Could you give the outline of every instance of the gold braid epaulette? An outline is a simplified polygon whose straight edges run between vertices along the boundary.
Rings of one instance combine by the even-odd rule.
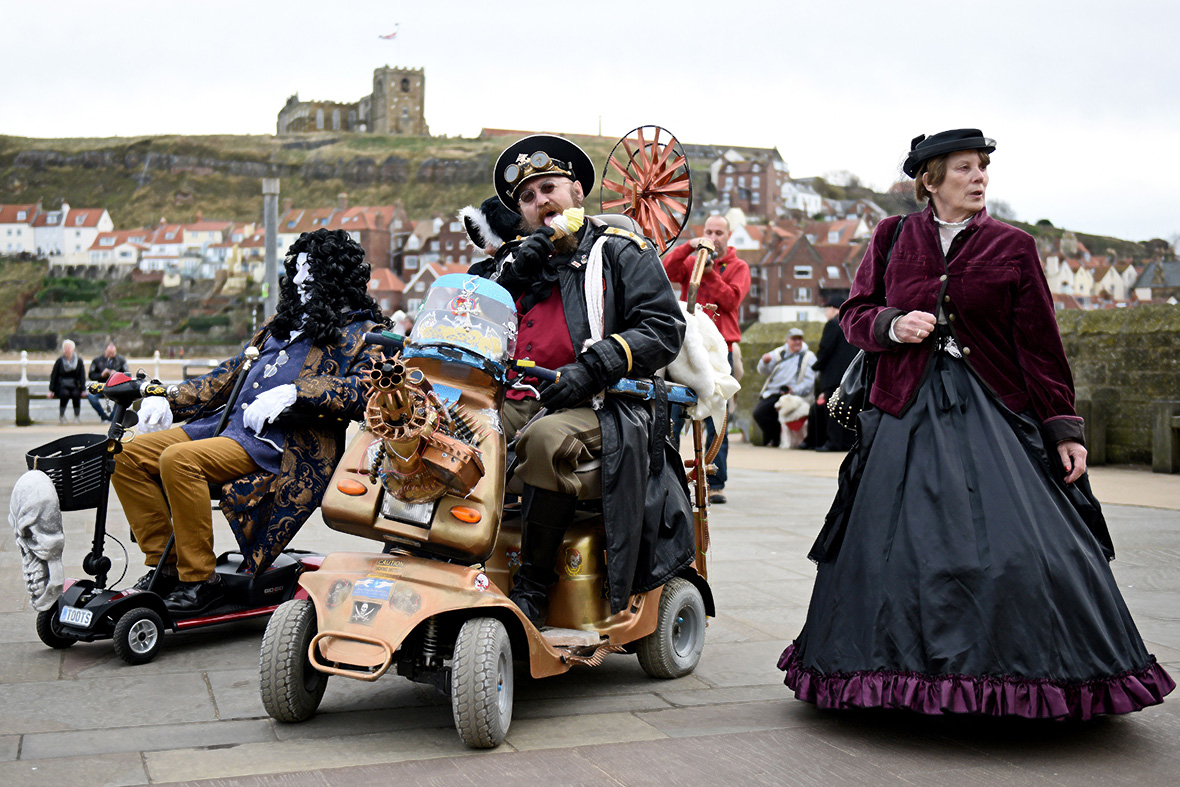
[[[635,242],[642,251],[648,247],[646,241],[641,237],[630,231],[616,227],[607,227],[604,234],[623,237]]]

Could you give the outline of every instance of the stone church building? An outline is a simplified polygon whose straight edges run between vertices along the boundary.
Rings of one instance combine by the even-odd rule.
[[[387,65],[374,71],[372,93],[353,103],[330,101],[300,101],[298,94],[292,95],[278,114],[277,132],[279,136],[326,131],[344,131],[411,136],[429,136],[424,110],[424,69],[392,68]]]

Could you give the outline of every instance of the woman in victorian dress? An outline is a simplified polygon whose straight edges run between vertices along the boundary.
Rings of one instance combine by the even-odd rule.
[[[840,489],[811,555],[819,567],[805,627],[778,662],[796,696],[824,708],[902,708],[929,714],[960,713],[1059,719],[1128,712],[1159,703],[1176,684],[1145,648],[1108,567],[1114,552],[1100,508],[1089,489],[1082,424],[1074,409],[1073,383],[1033,238],[990,217],[985,208],[989,156],[996,144],[973,128],[915,138],[903,168],[928,206],[920,212],[879,223],[839,320],[850,342],[880,357],[867,408],[859,417],[860,440],[841,468]]]

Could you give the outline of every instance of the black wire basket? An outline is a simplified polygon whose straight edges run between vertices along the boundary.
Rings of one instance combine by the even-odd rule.
[[[26,455],[28,469],[43,471],[50,477],[58,493],[60,507],[62,511],[96,508],[100,504],[102,494],[108,482],[103,471],[103,461],[108,436],[96,434],[79,434],[67,436],[30,450]]]

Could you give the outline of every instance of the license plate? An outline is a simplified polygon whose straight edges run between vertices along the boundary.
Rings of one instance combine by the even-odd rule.
[[[92,612],[88,610],[66,606],[61,608],[59,615],[60,622],[71,625],[83,628],[87,628],[91,625],[92,617]]]

